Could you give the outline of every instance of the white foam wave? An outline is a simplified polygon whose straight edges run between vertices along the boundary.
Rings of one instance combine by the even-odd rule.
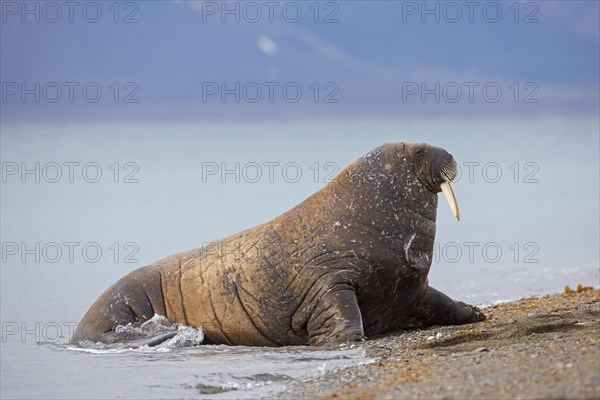
[[[179,348],[193,347],[202,344],[204,337],[202,329],[188,326],[171,322],[164,316],[155,314],[151,319],[143,323],[130,323],[126,325],[118,325],[114,330],[116,334],[131,338],[133,340],[122,343],[107,344],[99,342],[94,343],[89,341],[80,342],[76,344],[68,344],[62,346],[69,350],[80,352],[96,354],[117,354],[130,352],[139,353],[158,353],[169,352]],[[175,335],[154,346],[147,345],[147,342],[159,336],[169,334]]]

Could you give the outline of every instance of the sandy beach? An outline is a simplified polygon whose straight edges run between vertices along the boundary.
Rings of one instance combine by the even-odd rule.
[[[488,319],[482,323],[449,327],[433,327],[429,329],[401,332],[378,338],[371,338],[356,346],[365,348],[366,355],[374,361],[362,366],[349,368],[304,381],[291,387],[282,397],[291,398],[386,399],[600,399],[600,290],[580,288],[567,293],[533,298],[488,307],[483,310]]]

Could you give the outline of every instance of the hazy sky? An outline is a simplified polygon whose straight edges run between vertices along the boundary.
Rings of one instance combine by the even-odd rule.
[[[88,120],[211,119],[362,116],[373,117],[508,115],[597,115],[599,76],[599,3],[594,1],[472,2],[341,1],[337,2],[200,2],[166,1],[77,2],[71,8],[60,2],[2,2],[1,37],[2,121]]]

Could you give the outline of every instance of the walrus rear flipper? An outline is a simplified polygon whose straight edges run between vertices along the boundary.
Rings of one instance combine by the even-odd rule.
[[[171,332],[153,336],[137,338],[128,337],[124,337],[114,332],[108,332],[101,335],[99,341],[107,344],[122,343],[128,347],[134,348],[138,348],[143,346],[147,346],[151,347],[156,346],[176,336],[177,332]]]
[[[111,344],[122,343],[128,347],[135,348],[141,347],[146,345],[151,347],[156,346],[176,336],[177,331],[163,333],[141,332],[134,329],[128,330],[126,324],[119,324],[126,329],[114,331],[114,329],[106,332],[100,332],[99,327],[96,323],[90,323],[86,326],[79,325],[83,328],[78,328],[72,339],[72,342],[86,341],[99,342],[107,344]],[[106,324],[103,329],[106,329]]]
[[[115,332],[116,326],[124,326],[146,322],[156,314],[166,315],[163,299],[159,273],[151,269],[139,269],[127,275],[106,290],[90,308],[83,318],[73,335],[71,342],[87,341],[100,342],[109,344],[116,343],[142,343],[154,345],[170,338],[160,335],[147,337],[127,331]]]

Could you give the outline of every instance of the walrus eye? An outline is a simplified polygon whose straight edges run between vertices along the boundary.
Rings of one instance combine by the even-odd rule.
[[[420,159],[421,157],[422,159],[423,154],[423,150],[421,148],[417,148],[415,151],[415,157]]]

